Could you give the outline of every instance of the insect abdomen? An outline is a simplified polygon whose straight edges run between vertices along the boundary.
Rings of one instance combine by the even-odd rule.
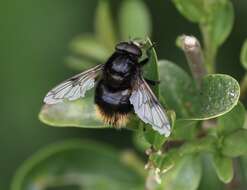
[[[131,90],[130,89],[118,90],[112,90],[107,87],[103,82],[104,81],[100,81],[97,86],[96,88],[95,95],[95,102],[97,106],[97,108],[98,114],[103,121],[107,124],[119,127],[125,125],[127,121],[128,115],[132,110],[133,109],[131,104],[130,103],[129,98],[131,94]]]

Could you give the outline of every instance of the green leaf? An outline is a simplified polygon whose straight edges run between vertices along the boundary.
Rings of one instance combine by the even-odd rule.
[[[246,148],[247,140],[247,130],[243,129],[240,129],[236,131],[229,135],[224,138],[222,146],[222,153],[226,156],[233,157],[237,157],[243,155],[247,155],[247,146]]]
[[[190,140],[195,139],[197,134],[196,133],[198,126],[198,121],[193,120],[189,120],[177,119],[175,122],[173,129],[173,131],[171,135],[171,138],[175,140]]]
[[[73,40],[70,45],[70,49],[71,49],[73,53],[80,55],[86,58],[88,58],[92,60],[98,61],[98,65],[100,63],[106,62],[104,61],[110,56],[111,52],[109,49],[108,49],[98,41],[98,40],[91,36],[87,35],[82,35],[84,36],[79,36],[73,39]]]
[[[243,187],[245,185],[246,187],[247,183],[247,156],[242,156],[240,159],[241,175],[242,173],[243,179],[241,180],[243,183]]]
[[[221,181],[225,183],[229,183],[232,180],[233,176],[233,164],[232,159],[218,154],[215,154],[212,161],[213,161],[213,165],[216,171],[217,175]]]
[[[108,50],[113,51],[116,43],[117,42],[112,19],[109,1],[107,0],[100,0],[97,8],[96,13],[95,24],[96,36],[100,43],[105,45]]]
[[[180,13],[186,18],[191,21],[199,24],[203,31],[205,31],[204,36],[209,43],[212,43],[214,48],[216,48],[222,44],[226,39],[229,35],[232,29],[234,20],[234,10],[231,1],[227,0],[217,0],[213,1],[205,0],[173,0],[173,2]]]
[[[160,134],[152,129],[151,126],[147,126],[144,132],[145,139],[152,145],[155,150],[159,150],[167,139],[165,136]]]
[[[210,38],[211,43],[213,43],[215,48],[221,45],[226,39],[229,35],[232,29],[234,21],[234,10],[231,1],[227,0],[218,0],[216,1],[207,1],[208,7],[207,6],[208,11],[207,24],[203,24],[202,27],[206,26],[208,31],[208,35]]]
[[[159,76],[158,62],[158,58],[155,50],[153,46],[153,44],[149,38],[147,38],[147,42],[146,44],[147,48],[152,47],[150,51],[149,59],[148,63],[144,66],[144,76],[148,79],[152,80],[159,81],[160,77]],[[157,97],[159,98],[159,85],[155,85],[157,86],[151,86],[152,89]]]
[[[159,81],[158,62],[158,60],[156,52],[154,48],[151,48],[149,57],[149,61],[144,68],[144,76],[149,79],[152,80]],[[147,141],[157,150],[161,148],[167,138],[163,135],[161,135],[157,132],[152,129],[150,125],[145,125],[142,123],[140,123],[144,125],[141,127],[146,129],[144,133],[144,135]],[[157,85],[153,87],[151,87],[157,97],[159,98],[159,86]],[[147,48],[151,47],[152,45],[152,43],[150,39],[148,37],[147,41],[147,45],[146,43]]]
[[[206,75],[203,79],[200,92],[197,90],[191,78],[184,71],[174,64],[168,61],[160,61],[159,64],[160,79],[161,81],[160,86],[160,90],[161,100],[165,100],[167,107],[176,111],[177,118],[180,118],[196,120],[203,120],[212,118],[217,117],[226,113],[230,111],[237,103],[239,98],[240,92],[240,88],[238,82],[233,78],[227,75],[219,74]]]
[[[145,178],[147,177],[148,172],[149,171],[145,170],[145,164],[142,158],[140,158],[137,154],[137,153],[132,150],[126,150],[121,152],[121,160],[124,164],[130,168],[131,168],[137,172],[138,173]]]
[[[217,129],[220,134],[228,134],[236,130],[236,129],[243,128],[245,120],[245,109],[241,102],[239,102],[231,111],[226,114],[219,117],[217,121],[218,121],[218,125]]]
[[[150,160],[151,160],[155,167],[160,169],[161,173],[163,173],[170,170],[172,168],[177,165],[177,163],[181,160],[182,156],[179,155],[179,149],[176,149],[174,148],[165,153],[161,155],[157,154],[155,155],[151,155],[149,159]]]
[[[39,114],[39,119],[44,123],[51,126],[58,127],[69,127],[92,128],[110,128],[110,126],[105,125],[101,120],[96,110],[96,107],[94,103],[94,93],[90,92],[85,94],[87,95],[83,98],[79,99],[75,101],[66,101],[62,103],[55,104],[49,105],[44,105],[41,110]],[[130,115],[129,120],[129,121],[126,127],[127,128],[131,130],[136,130],[136,129],[138,125],[138,121],[135,117],[131,116]]]
[[[206,18],[206,12],[204,9],[204,4],[203,0],[173,0],[173,2],[179,12],[186,18],[192,22],[197,22],[195,23],[203,22]]]
[[[233,6],[230,0],[173,0],[176,7],[182,15],[192,22],[198,23],[202,34],[204,44],[204,50],[205,64],[207,67],[209,73],[215,73],[215,60],[219,46],[222,45],[229,35],[233,27],[234,17],[234,11]]]
[[[133,135],[133,142],[136,148],[141,151],[144,152],[149,148],[150,148],[151,144],[147,141],[144,135],[143,129],[139,127],[139,128]]]
[[[75,70],[81,71],[86,70],[96,65],[100,63],[98,63],[95,61],[84,58],[80,58],[75,56],[70,56],[66,58],[66,64],[71,68]]]
[[[228,75],[218,74],[210,74],[212,75],[207,75],[204,79],[202,85],[202,89],[199,96],[200,103],[197,107],[196,118],[201,119],[207,119],[216,117],[224,114],[230,111],[238,102],[239,97],[240,93],[240,88],[238,83],[235,79]]]
[[[97,116],[96,111],[96,107],[92,106],[94,102],[92,93],[88,94],[85,95],[87,96],[83,98],[75,101],[67,101],[63,103],[54,104],[50,105],[45,105],[43,106],[39,115],[40,120],[46,124],[53,126],[57,126],[64,127],[71,126],[87,128],[102,128],[106,127]]]
[[[124,0],[122,4],[120,11],[119,19],[120,27],[121,38],[122,40],[126,40],[130,38],[144,38],[151,35],[151,30],[152,30],[150,14],[145,4],[140,0]]]
[[[211,154],[202,154],[202,159],[203,169],[202,167],[203,172],[199,188],[197,189],[200,190],[207,190],[211,189],[214,190],[224,190],[225,188],[223,185],[223,184],[218,178],[214,168],[212,164],[212,158]]]
[[[189,155],[193,155],[204,152],[214,153],[216,150],[216,145],[217,139],[214,137],[208,136],[203,138],[195,140],[189,141],[174,140],[168,141],[168,149],[165,153],[161,155],[157,154],[152,157],[151,159],[156,167],[158,167],[163,173],[163,171],[167,171],[168,169],[177,165],[177,161],[178,163],[182,157]]]
[[[162,182],[161,186],[165,189],[176,190],[182,190],[186,189],[191,190],[196,190],[199,185],[200,179],[201,179],[202,169],[201,162],[199,157],[195,155],[189,155],[182,158],[179,163],[176,164],[175,167],[168,171],[162,178]]]
[[[175,110],[177,118],[181,118],[188,117],[190,116],[193,108],[192,97],[196,96],[196,88],[192,81],[191,77],[183,70],[180,68],[175,64],[171,62],[166,60],[161,60],[163,61],[159,61],[158,67],[159,67],[160,84],[159,85],[160,93],[160,97],[163,103],[165,102],[166,106],[170,109],[171,109]]]
[[[246,39],[242,47],[241,52],[240,60],[242,64],[242,65],[247,71],[247,39]]]
[[[19,169],[15,175],[12,183],[11,190],[42,190],[54,187],[61,188],[67,185],[73,185],[81,189],[90,190],[94,189],[101,190],[125,190],[123,189],[139,190],[143,189],[144,178],[137,173],[136,171],[125,165],[119,153],[106,146],[88,141],[72,140],[74,141],[69,141],[52,145],[40,151],[25,162]]]
[[[183,155],[199,153],[204,152],[209,152],[213,153],[215,152],[216,142],[216,138],[208,135],[209,136],[207,136],[203,138],[187,142],[182,146],[180,148],[179,153],[181,156]]]

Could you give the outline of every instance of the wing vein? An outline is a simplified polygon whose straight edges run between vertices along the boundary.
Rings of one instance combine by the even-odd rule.
[[[162,107],[158,100],[146,82],[142,77],[138,77],[133,88],[132,95],[131,93],[130,101],[134,108],[135,113],[146,123],[150,124],[152,126],[154,130],[158,131],[160,134],[164,134],[165,136],[169,136],[171,131],[169,121],[165,111]]]
[[[96,78],[102,70],[104,65],[102,64],[103,65],[98,65],[88,70],[74,76],[66,80],[52,89],[52,90],[48,92],[43,101],[47,104],[55,104],[61,102],[65,99],[71,100],[75,100],[81,97],[84,97],[86,91],[90,89],[94,86],[95,80]]]

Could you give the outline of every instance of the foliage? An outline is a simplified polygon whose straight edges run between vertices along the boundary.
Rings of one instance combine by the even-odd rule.
[[[195,49],[186,46],[185,41],[179,41],[180,47],[184,52],[189,64],[199,64],[193,57],[202,54],[202,64],[198,65],[199,69],[207,71],[202,74],[190,67],[192,76],[172,62],[167,60],[159,60],[154,47],[151,49],[150,62],[144,69],[148,78],[161,81],[160,85],[153,88],[161,103],[167,110],[172,126],[172,135],[167,138],[154,131],[134,116],[128,124],[127,129],[133,130],[133,141],[137,148],[148,155],[147,171],[144,171],[144,165],[136,156],[129,156],[126,162],[121,161],[124,157],[121,153],[91,142],[67,142],[53,146],[42,151],[24,163],[13,180],[12,190],[27,189],[44,189],[49,186],[55,186],[76,185],[84,189],[143,189],[145,185],[148,190],[170,189],[175,190],[188,189],[192,190],[201,188],[200,182],[209,179],[210,172],[214,171],[220,181],[224,183],[230,183],[234,175],[233,163],[235,158],[240,156],[244,163],[246,163],[246,155],[247,131],[244,127],[246,111],[243,105],[239,102],[240,90],[238,82],[229,75],[215,73],[216,56],[219,48],[227,38],[232,28],[234,15],[232,4],[230,0],[217,0],[213,1],[203,0],[173,0],[174,5],[181,14],[190,21],[198,24],[203,36],[203,49],[198,40]],[[78,70],[82,70],[99,63],[103,63],[114,49],[114,45],[120,40],[126,40],[130,37],[140,37],[150,47],[153,43],[146,37],[151,35],[151,18],[146,6],[141,0],[125,0],[121,6],[119,13],[119,31],[114,25],[108,0],[100,0],[96,10],[95,25],[95,35],[79,35],[70,44],[72,54],[67,60],[70,67]],[[62,127],[68,126],[84,128],[110,128],[98,120],[93,105],[93,93],[88,93],[86,98],[71,102],[66,102],[55,105],[44,105],[39,115],[41,121],[51,126]],[[242,65],[246,67],[247,60],[246,41],[241,56]],[[211,179],[209,186],[215,186],[219,181]],[[205,163],[211,166],[205,169]]]
[[[20,190],[24,189],[29,190],[33,189],[38,190],[50,188],[60,188],[68,186],[75,186],[81,189],[98,189],[100,190],[127,189],[125,188],[139,190],[143,189],[144,177],[132,168],[127,165],[122,158],[120,153],[106,146],[88,141],[73,140],[52,145],[37,153],[24,163],[17,173],[12,185],[12,189]]]
[[[205,63],[207,67],[210,72],[215,72],[215,58],[217,54],[218,49],[226,39],[229,35],[231,31],[233,26],[234,16],[234,12],[232,4],[230,0],[218,0],[214,1],[208,0],[185,0],[187,1],[181,0],[173,0],[174,4],[180,13],[190,21],[198,24],[200,29],[202,33],[204,45]]]

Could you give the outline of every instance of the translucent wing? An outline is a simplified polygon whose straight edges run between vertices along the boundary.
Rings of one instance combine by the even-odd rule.
[[[134,87],[131,94],[130,101],[134,108],[135,113],[136,113],[141,120],[148,124],[152,125],[153,129],[166,136],[169,136],[171,132],[171,128],[166,114],[164,110],[154,94],[149,86],[143,78],[138,77]]]
[[[99,75],[100,71],[102,71],[104,65],[98,65],[96,66],[83,72],[68,79],[57,86],[50,91],[49,91],[47,95],[45,96],[44,101],[47,104],[55,104],[61,102],[65,99],[71,100],[75,100],[77,99],[85,96],[85,92],[90,89],[93,88],[95,82],[95,78]]]

